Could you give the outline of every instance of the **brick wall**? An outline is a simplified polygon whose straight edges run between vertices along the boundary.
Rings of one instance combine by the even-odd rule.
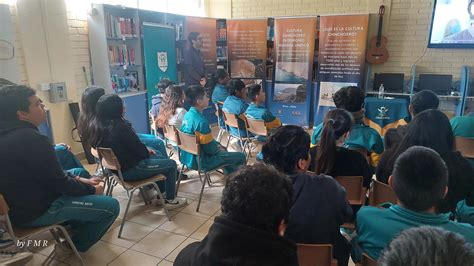
[[[16,38],[15,43],[15,54],[17,58],[17,62],[19,69],[20,76],[20,80],[21,84],[29,85],[28,84],[28,77],[26,69],[25,60],[22,44],[17,21],[17,17],[16,10],[14,6],[10,6],[10,10],[12,25],[12,31],[15,35]]]
[[[411,76],[411,66],[417,61],[417,73],[450,73],[459,78],[461,66],[466,65],[474,66],[474,51],[465,49],[426,49],[433,5],[433,0],[393,0],[384,2],[389,7],[388,20],[385,24],[384,32],[389,41],[388,48],[390,55],[389,61],[382,65],[373,67],[373,72],[404,72],[407,78]],[[239,18],[293,16],[316,15],[325,14],[370,13],[376,13],[379,2],[371,0],[251,0],[232,0],[232,18]],[[370,23],[371,33],[376,28],[377,16],[371,15]]]

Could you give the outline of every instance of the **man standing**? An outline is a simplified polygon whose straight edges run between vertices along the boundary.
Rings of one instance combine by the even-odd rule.
[[[204,86],[206,82],[205,76],[206,72],[204,61],[202,54],[200,50],[203,45],[203,40],[202,35],[198,32],[190,32],[188,36],[189,48],[184,51],[184,57],[185,69],[184,73],[185,83],[186,88],[192,85],[199,85]]]

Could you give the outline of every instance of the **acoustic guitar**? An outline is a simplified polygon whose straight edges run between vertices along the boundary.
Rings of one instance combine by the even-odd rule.
[[[367,53],[366,60],[370,63],[375,65],[384,63],[388,60],[389,56],[388,51],[386,47],[388,41],[386,37],[382,36],[383,18],[385,11],[385,6],[381,5],[379,8],[379,18],[377,36],[372,37],[370,41],[370,48]]]

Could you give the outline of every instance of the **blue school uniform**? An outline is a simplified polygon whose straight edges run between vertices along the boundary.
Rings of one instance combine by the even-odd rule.
[[[243,100],[242,99],[232,95],[228,96],[223,105],[223,110],[229,113],[239,116],[243,115],[247,108],[248,108],[248,104]],[[245,129],[246,128],[244,120],[243,121],[240,117],[238,120],[239,125],[239,129],[231,127],[230,128],[230,133],[235,136],[239,136],[239,130],[240,132],[240,136],[243,137],[247,137],[247,133]]]
[[[213,90],[212,97],[212,102],[215,104],[219,102],[224,102],[227,98],[230,95],[226,86],[221,84],[216,84]]]
[[[281,126],[281,122],[279,118],[275,117],[270,111],[263,106],[254,104],[255,103],[251,103],[245,112],[246,115],[251,118],[258,120],[263,120],[268,130]]]
[[[228,164],[230,165],[224,168],[225,173],[230,173],[236,170],[241,165],[246,163],[245,155],[240,152],[228,152],[223,150],[218,142],[213,138],[209,124],[209,123],[202,113],[198,111],[195,107],[191,107],[183,118],[181,131],[185,133],[199,136],[201,151],[201,169],[206,170],[214,169],[223,164]],[[194,170],[198,169],[197,160],[197,156],[194,155],[180,149],[180,161],[189,168]]]

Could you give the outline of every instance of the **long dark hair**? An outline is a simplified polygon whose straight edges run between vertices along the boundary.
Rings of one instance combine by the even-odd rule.
[[[214,74],[210,75],[209,76],[206,85],[210,93],[211,96],[216,85],[219,84],[219,79],[224,79],[229,76],[228,72],[224,69],[220,69],[222,68],[218,69],[217,70]]]
[[[442,156],[453,150],[454,135],[448,118],[441,111],[434,109],[428,109],[416,115],[408,125],[407,131],[397,148],[383,156],[388,156],[386,165],[380,165],[384,169],[388,169],[390,173],[392,173],[395,162],[399,155],[412,146],[424,146],[432,149]]]
[[[105,91],[102,87],[98,86],[90,86],[85,89],[82,95],[81,100],[81,110],[80,114],[78,118],[77,125],[78,132],[82,142],[90,146],[91,129],[91,125],[96,117],[96,106],[98,101],[101,96],[105,95]]]
[[[92,125],[91,139],[90,142],[92,147],[96,147],[100,145],[104,137],[109,135],[114,132],[117,126],[122,123],[130,124],[123,119],[123,102],[121,98],[117,95],[113,94],[105,95],[100,97],[97,103],[96,110],[97,116]]]
[[[316,161],[316,168],[315,170],[316,174],[328,174],[331,172],[334,165],[334,161],[336,156],[336,141],[346,133],[349,132],[354,123],[353,119],[350,113],[343,109],[335,109],[326,113],[325,117],[322,131],[321,136],[317,150]]]
[[[170,85],[166,90],[163,100],[160,107],[159,113],[155,121],[156,125],[161,128],[165,126],[170,118],[172,116],[176,113],[176,109],[183,106],[184,92],[180,86]]]

